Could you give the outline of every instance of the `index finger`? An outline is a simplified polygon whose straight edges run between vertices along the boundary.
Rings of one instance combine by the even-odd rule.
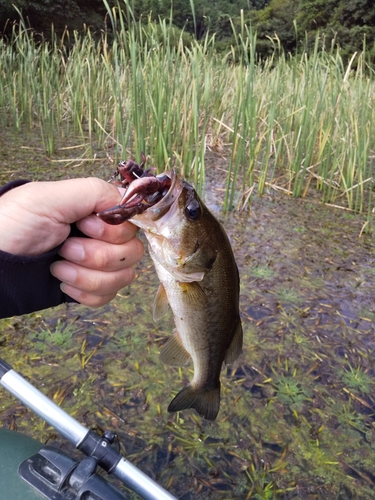
[[[82,219],[76,223],[78,229],[88,236],[92,238],[116,244],[122,244],[132,239],[140,228],[129,222],[125,222],[119,225],[109,225],[95,215],[91,215]]]

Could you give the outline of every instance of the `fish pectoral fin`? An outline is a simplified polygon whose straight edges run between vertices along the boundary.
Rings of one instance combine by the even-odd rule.
[[[214,388],[199,388],[192,385],[187,386],[179,392],[169,405],[168,410],[170,412],[178,411],[186,409],[193,408],[202,416],[206,419],[211,420],[215,420],[219,411],[220,403],[220,381],[218,386]]]
[[[161,319],[161,318],[167,312],[169,305],[166,292],[164,287],[160,282],[159,287],[157,293],[154,300],[152,311],[153,316],[153,320],[156,322]]]
[[[187,304],[196,308],[200,308],[204,307],[207,302],[207,297],[205,293],[201,287],[198,282],[184,283],[179,283],[182,292],[183,292],[184,296],[184,300]]]
[[[189,354],[182,344],[180,337],[177,331],[168,340],[161,350],[160,355],[160,359],[162,363],[173,366],[183,366],[188,364],[190,360],[190,356]]]
[[[195,252],[187,258],[184,264],[184,268],[187,272],[191,272],[198,269],[203,271],[205,274],[211,270],[216,260],[218,252],[213,246],[212,248],[207,239],[203,242],[202,242]]]
[[[235,361],[242,352],[243,338],[243,331],[241,321],[239,317],[238,318],[235,327],[234,335],[230,344],[226,352],[225,359],[225,364],[229,364]]]

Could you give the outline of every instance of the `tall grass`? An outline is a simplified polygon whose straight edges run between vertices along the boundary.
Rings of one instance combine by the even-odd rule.
[[[228,171],[224,208],[245,207],[253,193],[275,188],[294,196],[306,196],[312,186],[320,190],[323,201],[341,205],[358,212],[374,213],[372,200],[375,140],[374,127],[375,72],[366,63],[366,50],[353,56],[346,64],[337,49],[328,47],[317,37],[314,51],[293,57],[283,54],[275,37],[275,54],[266,61],[257,61],[256,36],[242,18],[240,33],[233,30],[233,48],[225,54],[219,53],[214,35],[209,34],[199,43],[172,26],[173,20],[155,22],[147,18],[136,22],[126,0],[114,9],[107,5],[109,29],[96,41],[87,29],[85,34],[65,33],[62,41],[56,37],[50,42],[37,41],[22,23],[14,28],[10,41],[0,41],[0,124],[18,129],[24,126],[40,128],[44,148],[50,156],[56,148],[56,138],[64,134],[75,134],[103,148],[109,137],[117,144],[118,159],[126,157],[129,149],[139,160],[142,150],[147,153],[160,171],[174,164],[181,174],[194,180],[199,190],[203,190],[208,146],[212,149],[221,147],[227,159]]]

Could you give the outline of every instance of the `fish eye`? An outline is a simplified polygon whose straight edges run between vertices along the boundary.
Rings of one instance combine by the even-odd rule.
[[[198,201],[194,199],[186,205],[185,210],[185,214],[188,220],[194,221],[199,219],[201,215],[201,208]]]

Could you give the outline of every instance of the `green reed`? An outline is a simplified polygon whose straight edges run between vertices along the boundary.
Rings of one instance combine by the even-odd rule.
[[[274,55],[267,60],[258,61],[256,35],[241,16],[239,29],[233,24],[233,44],[225,55],[217,51],[215,36],[210,33],[199,43],[173,26],[173,18],[156,22],[147,17],[136,22],[128,0],[111,9],[106,3],[108,28],[98,41],[87,28],[83,34],[65,32],[61,40],[54,36],[50,42],[36,40],[23,23],[13,28],[13,34],[9,42],[0,41],[0,123],[4,126],[40,128],[42,144],[49,156],[56,152],[56,138],[74,135],[98,148],[105,148],[109,140],[116,145],[116,161],[132,153],[138,161],[143,150],[160,171],[174,166],[180,174],[193,180],[199,191],[203,190],[208,149],[219,150],[229,160],[224,208],[246,207],[254,191],[262,194],[269,189],[278,189],[295,196],[306,196],[312,186],[321,191],[323,201],[343,206],[355,211],[372,214],[373,159],[375,146],[373,97],[375,88],[373,71],[366,63],[366,46],[361,54],[354,54],[349,62],[344,62],[338,50],[317,37],[314,50],[291,57],[283,53],[278,39],[274,38]]]

